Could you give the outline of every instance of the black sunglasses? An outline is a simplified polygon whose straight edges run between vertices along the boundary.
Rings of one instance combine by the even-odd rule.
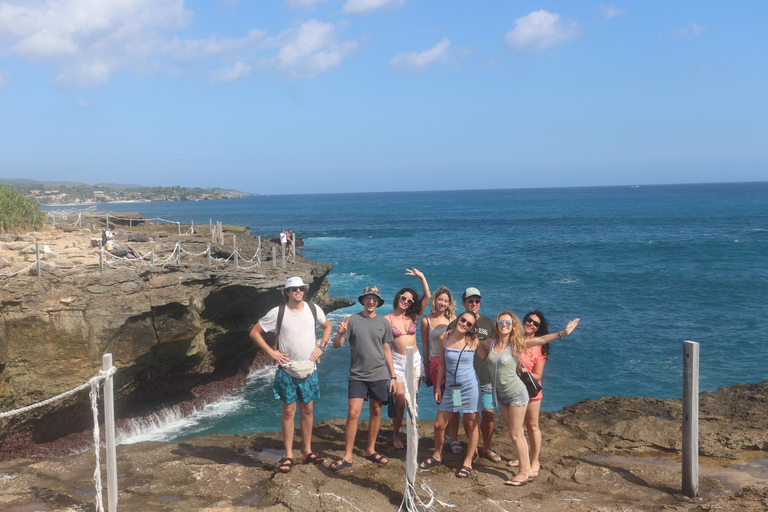
[[[540,322],[534,320],[530,317],[525,317],[524,322],[527,323],[532,323],[537,329],[540,325]]]
[[[465,319],[464,317],[460,317],[459,320],[459,322],[466,325],[467,327],[467,328],[471,329],[474,325],[473,323]]]
[[[479,299],[468,299],[465,301],[469,304],[480,304],[481,302],[481,300]]]
[[[295,292],[299,291],[303,292],[305,291],[304,287],[291,287],[290,290],[291,292]]]
[[[413,304],[414,302],[414,300],[410,299],[406,296],[405,295],[401,295],[399,299],[401,301],[405,301],[409,306]]]

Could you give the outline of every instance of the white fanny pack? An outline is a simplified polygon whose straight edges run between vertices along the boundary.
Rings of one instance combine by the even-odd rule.
[[[305,362],[303,363],[292,363],[283,367],[284,369],[291,377],[299,379],[303,379],[307,377],[312,374],[316,367],[314,362]]]

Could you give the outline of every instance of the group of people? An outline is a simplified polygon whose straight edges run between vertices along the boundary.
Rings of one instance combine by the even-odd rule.
[[[550,343],[571,334],[580,321],[576,318],[560,331],[549,333],[546,319],[541,311],[530,311],[522,321],[511,311],[504,310],[493,320],[479,314],[482,296],[478,289],[470,287],[462,295],[463,312],[457,315],[454,297],[448,288],[441,286],[432,294],[424,274],[415,268],[406,270],[406,275],[417,277],[421,281],[422,296],[410,287],[403,288],[395,295],[392,313],[381,317],[376,310],[386,303],[376,286],[368,286],[358,298],[364,311],[342,318],[332,342],[336,350],[348,341],[351,353],[344,455],[333,461],[328,468],[336,471],[352,466],[354,445],[363,404],[368,400],[370,420],[364,458],[381,465],[389,464],[388,457],[376,451],[382,406],[393,396],[397,403],[392,440],[394,449],[405,448],[400,433],[405,407],[406,350],[413,347],[413,371],[415,388],[421,379],[434,388],[434,398],[438,406],[434,427],[434,452],[419,465],[423,470],[443,464],[443,446],[448,443],[453,453],[461,454],[465,448],[458,439],[461,414],[467,441],[465,457],[455,476],[465,478],[471,475],[477,455],[499,464],[502,459],[491,447],[494,427],[494,409],[498,406],[518,457],[507,464],[519,469],[506,485],[519,486],[535,480],[540,468],[541,434],[538,427],[541,391],[531,397],[520,375],[540,381]],[[311,450],[313,400],[320,397],[316,361],[331,341],[332,326],[319,307],[303,300],[309,287],[298,276],[286,280],[284,291],[285,304],[274,308],[253,327],[250,335],[254,342],[278,364],[273,387],[275,397],[283,402],[282,428],[286,455],[278,462],[277,471],[288,473],[294,464],[293,444],[295,409],[299,403],[303,463],[322,463],[325,457]],[[264,338],[264,332],[275,332],[276,343],[271,347]],[[317,325],[323,328],[322,340],[317,344],[315,332]],[[421,327],[422,353],[417,345],[416,331]],[[430,311],[418,322],[428,306]],[[523,428],[528,430],[527,444]]]
[[[294,235],[291,229],[286,230],[282,229],[280,235],[280,242],[283,250],[283,254],[287,256],[286,257],[290,255],[293,249],[293,245]]]

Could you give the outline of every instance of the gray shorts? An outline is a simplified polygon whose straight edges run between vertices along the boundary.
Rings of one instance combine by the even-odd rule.
[[[497,396],[499,407],[519,407],[526,406],[529,400],[529,396],[526,388],[522,388],[521,390],[515,393],[508,397]]]

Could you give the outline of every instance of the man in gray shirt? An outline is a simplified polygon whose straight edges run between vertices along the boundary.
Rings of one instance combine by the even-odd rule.
[[[389,462],[386,457],[375,451],[375,444],[380,427],[382,402],[387,401],[388,391],[395,392],[395,375],[390,344],[394,341],[388,320],[377,315],[376,309],[384,304],[379,290],[376,286],[365,287],[363,294],[357,299],[365,307],[361,313],[343,318],[333,342],[334,349],[340,348],[348,338],[351,352],[350,373],[348,385],[348,413],[345,429],[345,455],[329,465],[331,470],[336,471],[352,465],[352,453],[364,400],[369,399],[369,424],[368,441],[364,455],[367,459],[380,465],[385,465]]]

